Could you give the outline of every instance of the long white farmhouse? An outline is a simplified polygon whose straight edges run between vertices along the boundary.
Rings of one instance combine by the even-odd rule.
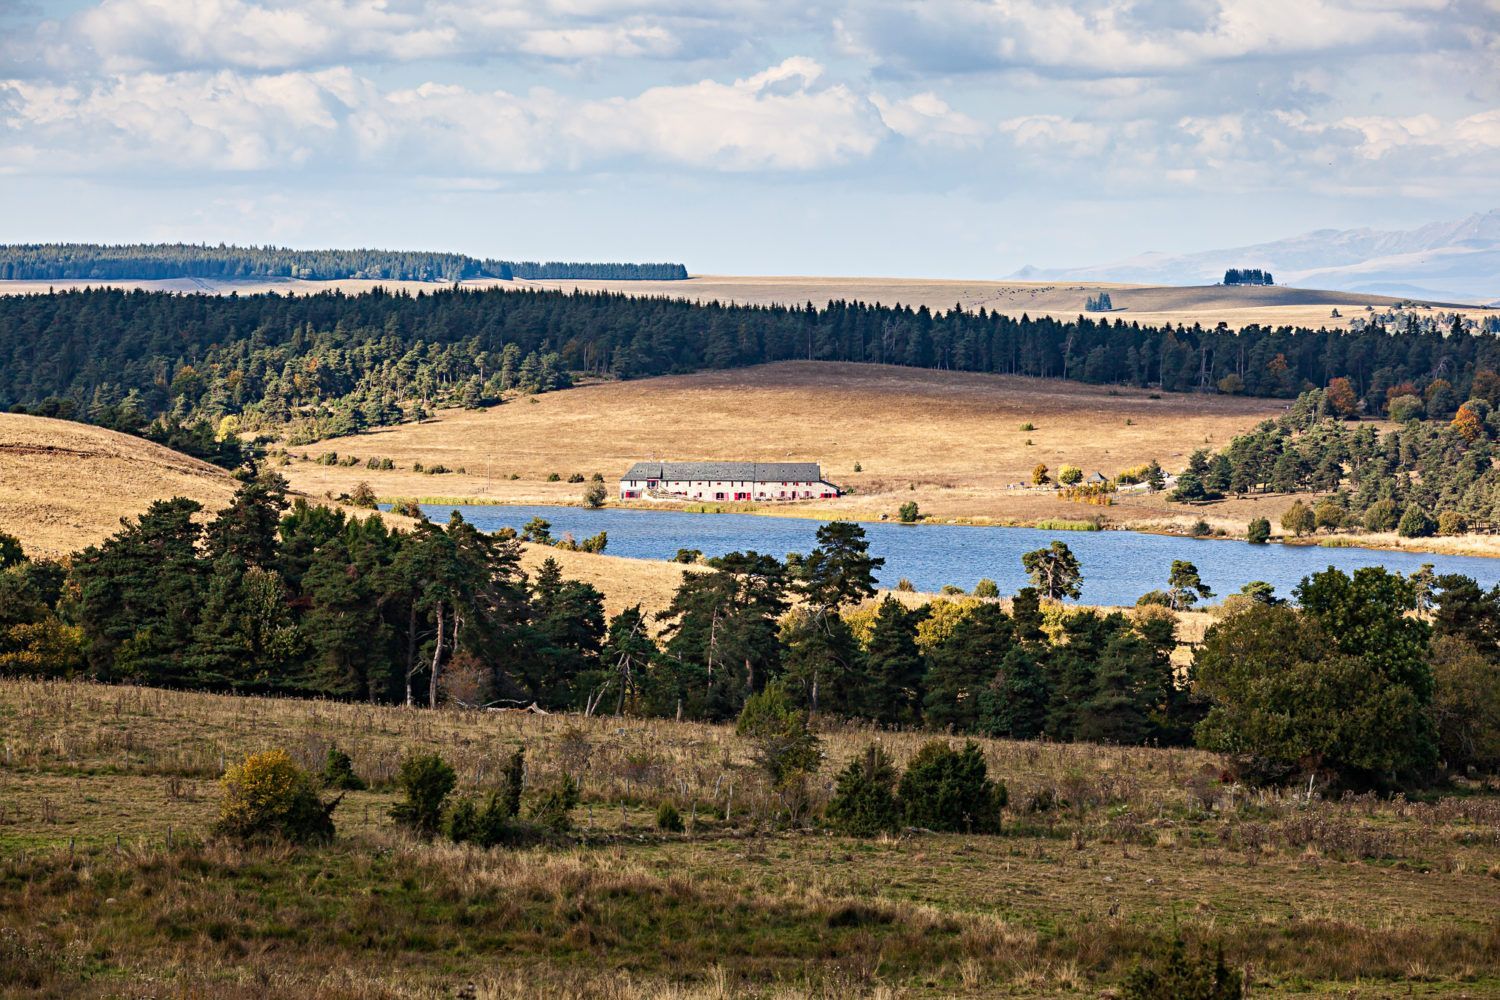
[[[619,495],[622,500],[638,499],[748,501],[797,500],[840,496],[838,488],[823,479],[819,464],[813,463],[696,462],[640,462],[633,465],[620,480]]]

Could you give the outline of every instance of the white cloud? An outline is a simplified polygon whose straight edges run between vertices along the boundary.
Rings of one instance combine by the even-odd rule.
[[[158,170],[263,170],[350,159],[362,167],[484,175],[601,168],[615,161],[634,158],[681,167],[728,171],[821,169],[865,158],[892,134],[872,100],[841,83],[822,84],[822,67],[813,60],[794,57],[753,76],[727,83],[707,80],[683,86],[650,88],[634,97],[584,101],[540,88],[523,96],[435,82],[386,92],[347,69],[255,75],[228,72],[124,75],[90,88],[15,80],[0,83],[0,135],[7,136],[0,162],[83,172],[113,171],[133,166]]]
[[[973,146],[982,141],[989,128],[968,115],[953,109],[935,93],[927,91],[899,100],[892,100],[877,94],[871,96],[884,122],[892,131],[923,144],[958,147]]]
[[[109,73],[228,68],[261,72],[325,67],[366,62],[408,62],[443,58],[472,59],[525,55],[566,62],[612,58],[692,58],[723,53],[741,44],[749,26],[741,22],[743,8],[723,3],[719,8],[641,0],[594,4],[555,0],[101,0],[69,17],[42,22],[0,45],[0,56],[13,65],[60,72],[99,70]],[[768,4],[752,4],[750,10],[765,15]]]

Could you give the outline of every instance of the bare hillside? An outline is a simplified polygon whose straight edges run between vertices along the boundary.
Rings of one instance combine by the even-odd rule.
[[[154,500],[181,495],[217,510],[232,496],[235,484],[226,471],[140,438],[82,424],[40,417],[0,414],[0,528],[17,536],[32,555],[59,556],[105,538],[119,528],[120,518],[136,516]]]

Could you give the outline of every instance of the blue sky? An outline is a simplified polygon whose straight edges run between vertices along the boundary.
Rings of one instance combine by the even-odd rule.
[[[1024,265],[1085,265],[1148,250],[1179,252],[1256,242],[1322,227],[1403,227],[1500,207],[1500,0],[1086,0],[867,0],[826,3],[738,0],[109,0],[63,3],[0,0],[0,240],[162,240],[444,249],[509,258],[681,260],[696,272],[1000,277]]]

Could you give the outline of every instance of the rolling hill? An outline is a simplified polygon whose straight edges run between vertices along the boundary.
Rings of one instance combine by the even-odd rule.
[[[226,471],[143,439],[84,424],[39,417],[0,413],[0,529],[18,537],[29,556],[58,558],[105,539],[119,529],[121,519],[137,516],[156,500],[184,495],[214,512],[229,501],[237,484]],[[526,545],[522,563],[532,572],[548,555],[558,560],[566,577],[591,583],[605,594],[606,610],[612,614],[637,603],[649,611],[666,607],[681,578],[683,567],[673,564],[648,562]],[[382,517],[409,528],[413,521],[386,513]],[[350,514],[367,514],[355,508],[345,508]]]
[[[1483,303],[1500,296],[1500,209],[1453,221],[1433,223],[1409,230],[1323,229],[1276,241],[1186,254],[1148,253],[1104,265],[1068,268],[1025,268],[1013,275],[1017,279],[1196,285],[1220,280],[1226,268],[1246,266],[1271,269],[1280,284],[1350,293]]]

